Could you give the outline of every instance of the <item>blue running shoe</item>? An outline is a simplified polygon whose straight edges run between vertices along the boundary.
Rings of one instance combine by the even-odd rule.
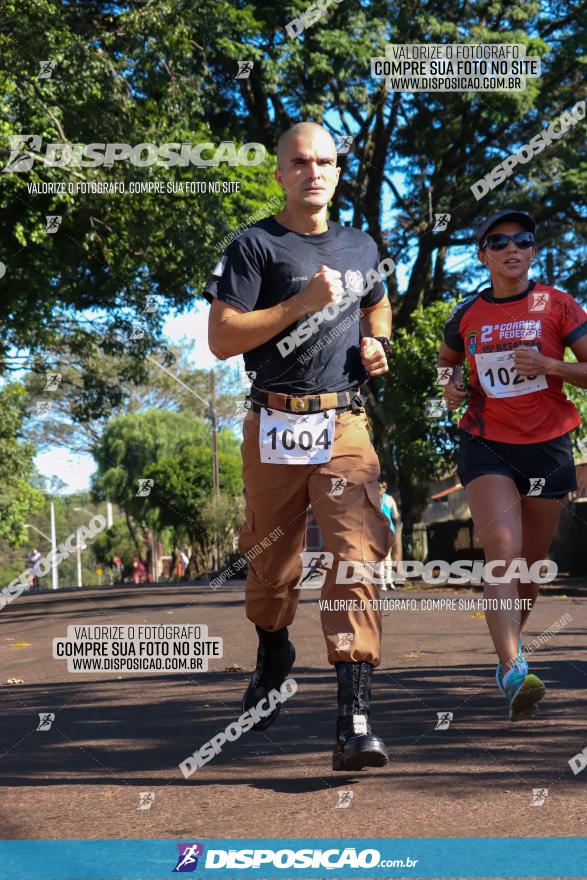
[[[542,681],[534,674],[529,674],[527,664],[523,661],[517,664],[506,676],[506,680],[503,684],[504,693],[508,702],[508,713],[510,721],[516,721],[531,717],[537,710],[537,704],[545,694],[545,687]]]
[[[496,670],[496,682],[498,687],[502,693],[505,693],[503,687],[503,679],[501,663],[498,662]],[[524,661],[522,642],[522,639],[520,634],[518,644],[518,658],[523,661]]]

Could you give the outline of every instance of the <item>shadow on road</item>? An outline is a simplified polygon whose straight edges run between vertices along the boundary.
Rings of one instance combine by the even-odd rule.
[[[253,788],[299,795],[333,787],[330,762],[336,712],[335,681],[332,671],[300,667],[294,671],[299,692],[287,703],[274,727],[263,733],[249,732],[235,742],[226,743],[221,753],[186,781],[177,764],[237,718],[240,713],[240,699],[249,674],[211,671],[198,681],[181,676],[142,676],[14,687],[4,691],[0,783],[6,786],[91,785],[108,784],[194,786],[245,784]],[[538,719],[513,725],[507,720],[504,701],[493,683],[493,667],[476,664],[378,670],[375,677],[372,721],[389,746],[390,764],[386,772],[401,779],[403,788],[442,792],[450,785],[459,791],[498,787],[515,777],[530,786],[538,778],[544,786],[565,774],[570,784],[582,781],[572,776],[567,761],[585,746],[586,661],[547,660],[532,663],[532,669],[547,683],[547,697]],[[36,731],[39,712],[56,712],[55,722],[49,731]],[[454,713],[448,730],[436,730],[438,712]],[[350,785],[355,776],[336,774],[336,783]],[[287,778],[279,778],[270,770],[286,766]],[[307,774],[318,761],[321,775]]]

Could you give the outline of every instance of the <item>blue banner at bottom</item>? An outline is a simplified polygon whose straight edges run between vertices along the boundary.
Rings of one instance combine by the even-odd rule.
[[[1,880],[30,880],[33,876],[49,880],[158,880],[188,873],[195,878],[255,878],[261,880],[304,878],[448,878],[555,878],[587,878],[587,838],[468,838],[270,839],[96,840],[40,841],[0,841]]]

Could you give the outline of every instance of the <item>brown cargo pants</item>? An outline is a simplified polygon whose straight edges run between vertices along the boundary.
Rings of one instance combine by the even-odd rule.
[[[263,629],[274,631],[292,624],[302,590],[296,589],[302,572],[301,554],[305,547],[306,511],[310,503],[323,538],[323,552],[333,554],[332,566],[327,570],[321,591],[304,592],[306,596],[319,595],[325,607],[321,609],[321,621],[330,664],[340,661],[367,661],[376,666],[380,663],[381,615],[377,607],[380,587],[367,575],[356,583],[337,584],[338,562],[346,560],[374,564],[385,559],[393,543],[393,535],[386,517],[381,513],[378,480],[380,469],[378,458],[370,440],[368,419],[364,411],[337,414],[332,459],[324,464],[297,465],[261,463],[259,448],[259,412],[247,412],[243,425],[242,453],[246,519],[240,534],[239,549],[242,554],[250,551],[246,587],[246,612],[249,619]],[[347,480],[341,494],[330,494],[339,478]],[[321,557],[319,551],[311,556]]]

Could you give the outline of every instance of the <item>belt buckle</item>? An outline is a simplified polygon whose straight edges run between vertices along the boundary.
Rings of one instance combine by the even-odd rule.
[[[309,400],[298,397],[290,397],[290,406],[293,412],[305,412],[309,410]]]

